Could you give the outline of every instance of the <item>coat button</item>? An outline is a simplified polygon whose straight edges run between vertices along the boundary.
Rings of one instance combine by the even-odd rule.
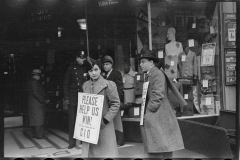
[[[77,73],[78,72],[74,73],[77,74]]]
[[[79,86],[79,83],[78,84]]]

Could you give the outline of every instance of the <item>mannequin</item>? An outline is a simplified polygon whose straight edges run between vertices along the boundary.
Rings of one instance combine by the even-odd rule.
[[[169,28],[167,33],[167,37],[170,41],[169,43],[165,45],[165,50],[166,54],[165,59],[165,71],[167,75],[170,79],[175,79],[179,77],[177,68],[178,62],[178,56],[182,51],[183,53],[183,48],[181,43],[180,42],[176,42],[175,33],[176,35],[176,30],[173,28]]]

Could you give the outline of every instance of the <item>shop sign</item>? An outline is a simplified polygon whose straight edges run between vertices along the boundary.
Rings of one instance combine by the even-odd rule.
[[[77,116],[75,125],[74,138],[82,141],[94,144],[97,144],[98,142],[99,135],[101,123],[102,115],[102,111],[104,99],[104,95],[98,95],[94,94],[82,93],[78,92],[78,101]]]
[[[118,4],[123,2],[123,0],[98,0],[99,7],[102,7],[112,5]]]
[[[225,50],[225,69],[226,85],[235,85],[236,83],[236,50],[232,49],[229,49]]]
[[[148,22],[148,15],[142,11],[139,11],[137,19],[141,21],[149,23]],[[151,24],[157,26],[159,26],[158,23],[153,20],[151,20]]]
[[[31,11],[31,22],[43,21],[50,20],[52,19],[52,15],[50,14],[48,9],[43,8],[41,9]]]
[[[226,14],[224,14],[224,42],[225,48],[236,48],[236,14],[232,14],[228,13]]]
[[[214,66],[215,54],[216,43],[205,43],[207,44],[203,44],[202,47],[202,53],[201,66]]]

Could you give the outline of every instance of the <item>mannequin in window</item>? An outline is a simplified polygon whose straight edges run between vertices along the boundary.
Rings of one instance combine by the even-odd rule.
[[[170,42],[169,43],[165,45],[165,50],[166,54],[165,59],[165,72],[170,79],[174,79],[178,78],[178,69],[177,71],[178,56],[182,51],[183,53],[183,48],[181,43],[180,42],[176,42],[175,33],[176,35],[176,30],[173,28],[169,28],[167,33],[167,37]]]
[[[191,50],[196,46],[198,46],[198,42],[196,41],[194,41],[194,46],[192,47],[191,46],[190,48],[188,43],[186,43],[186,47],[185,47],[183,52],[180,53],[178,57],[178,61],[179,77],[183,78],[184,77],[188,78],[192,78],[196,79],[197,75],[197,60],[196,53]]]

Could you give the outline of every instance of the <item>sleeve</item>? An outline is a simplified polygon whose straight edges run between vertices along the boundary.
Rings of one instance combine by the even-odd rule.
[[[182,58],[183,52],[181,52],[178,57],[178,61],[177,68],[179,72],[179,77],[182,77],[182,72],[181,74],[182,68],[182,64],[181,60]]]
[[[123,85],[123,82],[121,73],[118,71],[116,71],[115,81],[113,82],[115,82],[117,87],[117,91],[119,95],[120,100],[122,103],[124,98],[124,94],[123,87],[124,89]]]
[[[108,87],[106,89],[106,96],[108,100],[109,105],[109,109],[107,113],[104,115],[103,119],[105,119],[109,122],[113,120],[113,119],[116,115],[117,114],[120,107],[120,102],[119,97],[117,92],[117,88],[115,83],[111,81],[109,81]]]
[[[64,93],[64,100],[69,100],[69,89],[71,78],[71,67],[68,67],[68,69],[65,75],[63,87]]]
[[[197,76],[198,74],[197,62],[197,58],[195,53],[194,55],[193,62],[193,75]]]
[[[31,81],[31,84],[29,85],[31,85],[33,97],[39,101],[40,103],[44,103],[45,101],[43,92],[41,92],[41,89],[38,83],[40,82],[37,81]]]
[[[158,108],[162,105],[162,99],[164,98],[165,86],[165,76],[160,74],[156,74],[158,75],[154,75],[152,85],[151,83],[152,87],[149,89],[153,90],[151,92],[151,97],[148,102],[147,107],[150,111],[155,112],[159,109]]]

